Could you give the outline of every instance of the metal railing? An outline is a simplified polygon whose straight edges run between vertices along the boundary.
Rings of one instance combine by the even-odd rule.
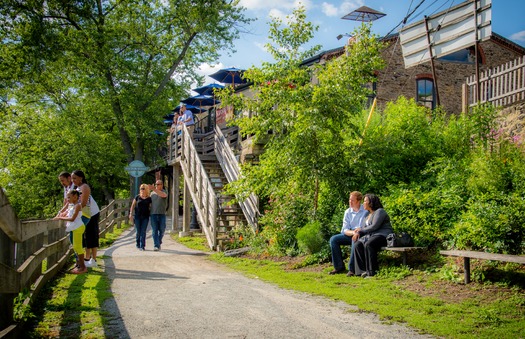
[[[240,168],[239,163],[230,146],[230,133],[235,133],[238,138],[238,130],[229,129],[223,132],[220,128],[216,127],[215,132],[215,150],[217,158],[228,182],[236,181],[240,175]],[[238,203],[251,227],[255,230],[257,229],[259,213],[258,206],[258,200],[255,194],[251,193],[246,199],[242,201],[238,198]]]
[[[20,292],[27,291],[27,298],[22,302],[26,305],[31,304],[47,281],[53,278],[57,273],[68,261],[73,252],[69,238],[65,231],[65,222],[57,220],[20,221],[16,215],[2,189],[0,187],[0,242],[3,246],[0,255],[0,338],[16,336],[19,329],[13,319],[14,299]],[[101,209],[99,222],[100,236],[104,237],[108,232],[112,232],[115,226],[119,227],[123,221],[126,221],[130,203],[128,199],[112,201],[108,206]],[[45,261],[45,271],[42,269]]]

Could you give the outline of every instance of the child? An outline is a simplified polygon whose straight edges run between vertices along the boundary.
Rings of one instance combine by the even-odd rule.
[[[70,272],[74,274],[82,274],[88,272],[84,262],[84,257],[82,243],[82,239],[85,228],[85,226],[82,220],[82,212],[81,214],[82,207],[79,201],[79,192],[73,189],[67,192],[67,198],[69,202],[67,213],[61,213],[53,219],[63,220],[67,221],[65,230],[71,232],[72,236],[72,242],[73,248],[77,256],[77,266]]]

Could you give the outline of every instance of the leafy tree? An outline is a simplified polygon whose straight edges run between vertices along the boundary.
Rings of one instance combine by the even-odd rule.
[[[2,114],[1,133],[10,137],[1,152],[10,156],[4,160],[3,184],[8,191],[18,178],[14,178],[15,173],[27,176],[33,162],[42,162],[42,171],[56,180],[57,169],[74,169],[73,163],[95,177],[101,189],[116,189],[109,178],[116,178],[120,185],[124,174],[122,170],[126,163],[136,159],[152,164],[160,162],[157,151],[163,140],[154,134],[154,130],[163,128],[162,117],[186,91],[197,76],[194,71],[202,62],[214,63],[221,49],[233,51],[233,41],[247,22],[238,1],[157,1],[139,2],[130,0],[118,1],[29,1],[7,0],[0,3],[0,33],[3,41],[0,50],[0,93]],[[38,127],[61,128],[65,122],[74,122],[76,127],[37,136],[31,132]],[[44,155],[41,159],[35,159],[36,153],[30,153],[38,147]],[[53,151],[54,157],[46,157],[45,149]],[[67,165],[58,159],[60,155],[68,159]],[[15,145],[20,148],[14,153],[9,153]],[[74,147],[70,147],[69,140],[74,141]]]
[[[255,112],[251,117],[241,116],[235,121],[243,134],[252,136],[256,140],[266,140],[265,150],[256,166],[243,166],[243,178],[231,187],[237,193],[246,193],[253,189],[259,196],[269,198],[269,204],[261,223],[265,225],[265,231],[273,244],[282,249],[296,249],[295,231],[315,217],[323,186],[334,187],[339,175],[346,170],[346,159],[341,158],[345,148],[344,140],[357,136],[358,127],[351,123],[350,117],[360,113],[370,91],[362,85],[374,80],[374,71],[382,66],[379,50],[381,44],[370,33],[370,26],[363,25],[355,35],[359,37],[343,56],[329,61],[323,66],[308,67],[302,62],[318,53],[319,45],[308,49],[303,47],[311,38],[317,28],[307,21],[303,8],[298,8],[288,19],[289,24],[285,26],[279,19],[274,19],[270,25],[269,39],[274,43],[266,46],[275,58],[275,63],[265,63],[259,68],[251,68],[243,75],[252,83],[253,96],[234,95],[231,91],[223,91],[221,97],[226,105],[233,104],[238,111]]]

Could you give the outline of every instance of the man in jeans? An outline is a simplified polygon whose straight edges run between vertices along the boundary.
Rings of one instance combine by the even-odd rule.
[[[349,270],[347,276],[353,276],[355,273],[355,266],[353,252],[354,242],[351,240],[354,234],[354,230],[362,226],[362,224],[369,212],[362,207],[361,202],[363,198],[362,193],[355,191],[350,193],[349,202],[349,208],[345,211],[343,221],[341,232],[331,237],[330,242],[332,257],[332,262],[334,270],[328,273],[331,274],[337,274],[345,272],[341,249],[340,246],[345,245],[351,245],[351,254],[349,262]]]
[[[151,195],[150,196],[152,201],[151,206],[151,211],[150,216],[152,231],[152,236],[154,243],[154,251],[159,251],[161,248],[162,240],[166,227],[166,214],[167,194],[163,187],[163,183],[162,180],[157,180],[154,186],[152,184],[150,188]]]

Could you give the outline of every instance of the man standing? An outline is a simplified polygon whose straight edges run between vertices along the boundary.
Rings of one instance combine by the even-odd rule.
[[[352,239],[355,229],[361,227],[362,223],[365,219],[369,212],[362,207],[361,202],[363,197],[362,193],[355,191],[350,193],[349,202],[349,208],[344,212],[343,225],[340,234],[337,234],[331,237],[330,242],[333,268],[335,269],[328,274],[335,274],[344,273],[344,265],[340,245],[352,245],[349,263],[349,271],[347,276],[353,276],[355,273],[355,264],[353,254],[354,243]]]
[[[161,248],[162,240],[166,227],[166,214],[167,196],[167,192],[163,188],[163,184],[162,180],[157,180],[155,185],[150,185],[151,210],[150,216],[152,231],[152,236],[154,243],[154,251],[159,251]]]
[[[187,109],[185,104],[180,105],[180,112],[182,112],[182,117],[178,119],[178,124],[185,124],[189,132],[190,137],[193,138],[194,128],[194,121],[193,114],[191,111]]]

